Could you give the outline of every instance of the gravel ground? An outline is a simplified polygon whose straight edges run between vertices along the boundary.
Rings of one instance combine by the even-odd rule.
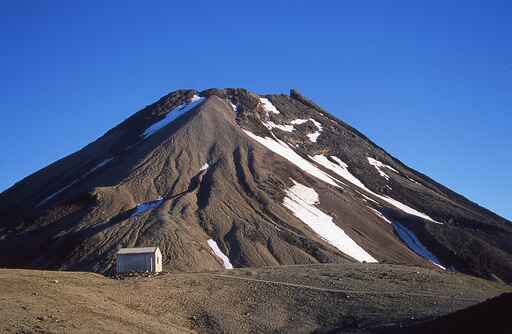
[[[138,276],[114,279],[91,273],[0,269],[0,332],[5,333],[273,333],[364,333],[383,325],[398,324],[435,317],[450,313],[512,290],[509,286],[459,274],[406,266],[375,264],[334,264],[273,267],[255,269],[238,269],[220,272],[186,273],[167,273],[151,277]]]

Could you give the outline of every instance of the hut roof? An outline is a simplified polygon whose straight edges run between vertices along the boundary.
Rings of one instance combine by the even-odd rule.
[[[122,248],[118,250],[117,254],[132,254],[151,253],[155,253],[158,249],[158,247],[140,247],[138,248]]]

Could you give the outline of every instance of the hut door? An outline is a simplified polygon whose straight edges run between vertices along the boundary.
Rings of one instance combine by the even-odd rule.
[[[149,272],[153,272],[154,271],[153,264],[153,257],[152,255],[148,255],[147,257],[146,255],[146,269],[147,267]]]

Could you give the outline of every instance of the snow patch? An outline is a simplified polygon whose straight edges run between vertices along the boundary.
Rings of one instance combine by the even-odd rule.
[[[338,185],[344,183],[324,172],[313,164],[296,153],[290,146],[276,138],[262,137],[256,135],[246,129],[242,130],[250,137],[266,147],[275,153],[281,156],[291,162],[298,167],[309,174],[325,182],[338,188],[342,188]],[[358,179],[348,171],[348,165],[336,156],[330,156],[336,163],[332,162],[323,155],[317,155],[309,158],[311,159],[324,167],[332,171],[361,189],[385,201],[399,209],[407,213],[430,221],[439,224],[443,224],[434,220],[429,216],[410,207],[390,197],[377,194],[369,189]]]
[[[392,226],[399,237],[407,246],[411,250],[418,255],[429,261],[433,264],[446,271],[446,268],[440,264],[440,262],[437,257],[430,252],[419,240],[414,233],[401,224],[392,222],[379,211],[371,207],[367,206],[367,207],[383,220]]]
[[[335,156],[330,157],[337,163],[335,164],[333,163],[326,157],[322,155],[317,155],[310,158],[326,168],[341,176],[341,177],[355,185],[361,189],[383,200],[401,210],[407,213],[430,221],[436,223],[443,224],[434,220],[426,214],[416,210],[390,197],[378,194],[367,188],[362,182],[349,172],[348,165]]]
[[[150,210],[157,208],[163,203],[164,199],[160,197],[155,200],[141,203],[138,204],[135,211],[130,217],[130,218],[138,216]]]
[[[267,129],[272,130],[273,128],[277,128],[283,131],[289,132],[293,132],[294,130],[294,129],[293,125],[278,125],[271,121],[267,121],[269,122],[262,122],[262,123]]]
[[[307,122],[310,121],[317,127],[318,131],[306,135],[309,139],[312,142],[316,142],[323,128],[322,127],[320,123],[311,118],[309,119],[299,119],[293,120],[288,124],[275,124],[275,123],[271,121],[263,122],[262,123],[267,129],[271,130],[275,128],[279,129],[286,132],[293,132],[295,129],[293,125],[299,125]]]
[[[232,108],[234,112],[237,112],[237,106],[236,105],[232,103],[233,102],[229,100],[229,103]]]
[[[203,171],[208,169],[209,168],[209,164],[207,163],[205,163],[205,165],[204,163],[200,169],[200,171]]]
[[[283,201],[283,205],[291,211],[298,218],[308,226],[323,239],[345,254],[346,254],[359,261],[374,262],[379,262],[369,254],[352,240],[343,230],[334,223],[332,217],[319,210],[315,205],[319,203],[319,197],[314,189],[301,184],[291,179],[294,184],[291,188],[286,190],[286,195]]]
[[[387,180],[388,180],[391,178],[382,170],[385,169],[385,168],[393,171],[398,174],[399,172],[395,169],[394,168],[379,161],[373,158],[369,157],[367,158],[369,163],[369,164],[375,167],[379,174]]]
[[[214,252],[215,256],[222,260],[225,269],[233,269],[233,267],[229,259],[220,249],[217,244],[213,239],[209,239],[207,242],[212,251]]]
[[[293,125],[298,125],[303,124],[309,121],[310,121],[317,127],[318,131],[306,135],[309,139],[312,142],[316,142],[321,133],[323,129],[321,123],[311,118],[307,119],[296,119],[289,122]]]
[[[295,125],[299,125],[305,123],[309,121],[309,119],[294,119],[296,120],[292,120],[291,123],[291,124]]]
[[[307,136],[310,140],[312,142],[316,142],[318,138],[323,130],[321,123],[311,118],[309,120],[317,127],[318,131],[315,132],[310,134],[307,134]]]
[[[305,135],[309,138],[309,140],[312,142],[316,142],[319,136],[320,136],[320,132],[318,131],[310,134]]]
[[[348,171],[348,165],[335,156],[330,156],[336,163],[331,162],[326,156],[322,155],[317,155],[310,157],[311,159],[327,169],[328,169],[339,175],[346,180],[359,187],[365,190],[367,189],[362,182],[361,182],[354,176]]]
[[[387,196],[377,195],[378,194],[375,195],[384,200],[390,204],[403,211],[411,215],[413,215],[438,224],[444,224],[442,223],[434,220],[429,216],[426,214],[416,210],[399,201]]]
[[[440,262],[435,255],[432,254],[419,240],[413,232],[408,229],[404,226],[398,223],[393,223],[394,228],[399,237],[413,252],[429,261],[433,264],[446,271],[446,268],[440,264]]]
[[[320,125],[322,124],[312,118],[308,119],[316,126],[319,131],[322,131],[323,129],[322,125]]]
[[[203,102],[206,99],[195,94],[191,99],[191,100],[176,107],[167,113],[165,117],[161,120],[155,123],[146,129],[142,135],[145,139],[152,135],[164,127],[170,124],[175,120],[193,109]]]
[[[274,113],[275,114],[280,114],[279,110],[266,98],[262,98],[260,97],[259,99],[262,104],[265,111]]]
[[[277,139],[273,139],[268,137],[263,138],[263,137],[258,136],[247,130],[243,130],[247,135],[275,153],[286,159],[302,170],[315,177],[335,187],[340,188],[337,182],[342,183],[321,170],[309,161],[302,157],[298,154],[289,146],[285,143]]]

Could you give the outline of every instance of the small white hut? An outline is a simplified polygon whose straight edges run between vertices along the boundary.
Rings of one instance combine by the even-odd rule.
[[[157,247],[142,247],[140,248],[121,248],[116,255],[116,273],[137,272],[162,272],[162,255],[160,249]]]

